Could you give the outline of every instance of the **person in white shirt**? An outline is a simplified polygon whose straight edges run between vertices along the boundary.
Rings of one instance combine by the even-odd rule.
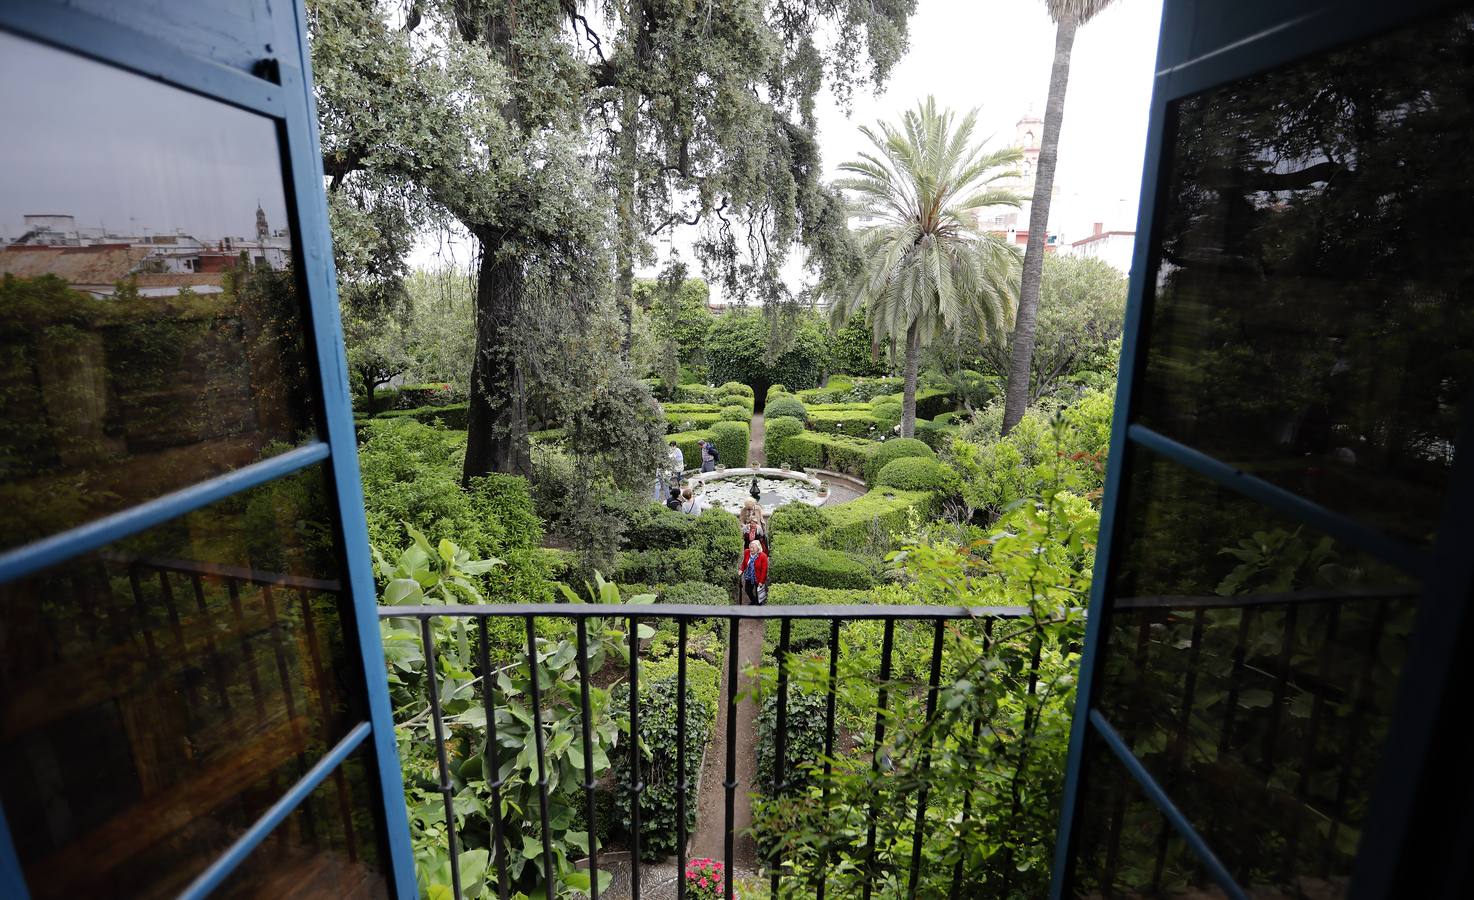
[[[689,485],[682,490],[682,497],[683,501],[681,511],[691,515],[699,515],[710,507],[700,493],[695,492]]]

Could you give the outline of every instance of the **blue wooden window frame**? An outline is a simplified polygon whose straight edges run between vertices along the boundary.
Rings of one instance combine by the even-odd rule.
[[[1127,446],[1170,461],[1421,578],[1423,585],[1411,647],[1399,686],[1393,722],[1378,770],[1350,890],[1352,898],[1394,896],[1396,887],[1407,889],[1419,789],[1431,778],[1424,766],[1431,756],[1438,727],[1449,718],[1459,641],[1474,620],[1465,613],[1474,579],[1467,506],[1474,497],[1474,461],[1457,454],[1435,545],[1429,550],[1395,539],[1135,422],[1134,388],[1152,344],[1148,328],[1149,280],[1157,265],[1157,213],[1166,194],[1167,163],[1175,131],[1171,111],[1176,100],[1345,44],[1366,39],[1463,4],[1454,0],[1410,0],[1397,4],[1352,0],[1239,0],[1231,5],[1205,0],[1166,0],[1161,29],[1126,317],[1098,546],[1055,852],[1051,898],[1072,897],[1083,785],[1082,773],[1092,733],[1131,776],[1201,862],[1205,872],[1232,898],[1247,896],[1166,791],[1134,755],[1096,704],[1103,661],[1102,642],[1111,624],[1110,591],[1121,549],[1118,543],[1131,457]],[[1466,398],[1458,445],[1474,447],[1474,399]]]
[[[0,582],[20,578],[235,494],[316,464],[325,463],[334,493],[344,574],[351,598],[353,634],[344,637],[362,661],[369,720],[359,723],[186,889],[182,897],[203,897],[219,886],[269,833],[358,747],[367,744],[372,751],[387,841],[386,877],[398,897],[417,897],[416,878],[376,609],[377,601],[366,527],[328,221],[303,1],[276,3],[254,0],[257,13],[272,24],[278,42],[284,34],[291,39],[257,64],[257,75],[198,56],[165,40],[54,2],[27,0],[0,5],[0,29],[139,74],[273,119],[283,152],[283,177],[294,227],[300,284],[305,290],[320,397],[319,439],[287,452],[41,540],[0,554]],[[0,896],[25,900],[29,895],[4,813],[0,808]]]

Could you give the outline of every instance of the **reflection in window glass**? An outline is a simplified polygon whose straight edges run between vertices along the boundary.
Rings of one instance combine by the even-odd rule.
[[[1277,484],[1412,542],[1427,543],[1433,535],[1452,456],[1460,404],[1474,382],[1474,230],[1467,225],[1474,202],[1474,161],[1466,145],[1474,127],[1474,15],[1463,12],[1179,101],[1167,183],[1163,186],[1148,361],[1140,399],[1140,422]]]
[[[1242,884],[1253,893],[1306,890],[1313,896],[1341,896],[1350,875],[1412,625],[1416,583],[1169,462],[1138,449],[1132,461],[1124,535],[1098,706]],[[1160,848],[1150,841],[1127,842],[1125,852],[1156,864]]]
[[[17,849],[34,897],[172,896],[220,853],[364,715],[356,662],[345,643],[349,602],[340,587],[324,471],[312,468],[210,506],[28,579],[0,585],[5,621],[0,640],[0,790]],[[355,816],[347,771],[329,779],[325,804],[312,835],[341,834],[346,846],[377,843],[374,822]]]
[[[0,549],[20,545],[281,451],[313,429],[310,389],[275,125],[266,118],[0,32],[0,83],[25,88],[0,91],[0,121],[26,139],[0,141],[0,505]]]
[[[1191,850],[1104,743],[1093,731],[1088,738],[1084,776],[1086,791],[1081,795],[1080,822],[1074,894],[1086,900],[1117,897],[1129,898],[1174,896],[1217,897],[1222,895],[1202,890],[1209,884]]]
[[[322,783],[211,895],[216,900],[276,900],[283,897],[330,898],[337,900],[376,900],[388,897],[388,886],[379,869],[379,851],[369,816],[361,812],[378,806],[373,793],[373,771],[366,745],[361,745],[335,776]],[[358,822],[343,812],[345,801],[349,809],[360,811]]]

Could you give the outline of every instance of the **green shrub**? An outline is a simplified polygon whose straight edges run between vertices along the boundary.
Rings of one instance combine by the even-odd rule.
[[[410,419],[426,425],[438,425],[451,430],[464,431],[467,427],[469,405],[464,403],[439,406],[425,406],[408,409],[397,409],[381,413],[374,418],[379,419]]]
[[[646,788],[640,796],[640,834],[641,858],[651,862],[674,854],[677,845],[676,794],[682,779],[694,786],[701,767],[702,754],[715,718],[716,668],[697,659],[688,659],[688,679],[686,690],[685,778],[678,772],[677,679],[674,674],[655,674],[661,670],[655,662],[640,686],[639,742],[645,751],[640,774]],[[617,786],[616,803],[626,831],[632,824],[629,804],[631,776],[628,753],[613,754],[613,775]],[[615,708],[628,708],[629,690],[627,683],[615,688]],[[686,803],[687,832],[694,828],[697,803]],[[712,685],[708,700],[697,687],[698,682]]]
[[[618,507],[623,526],[620,544],[621,550],[681,549],[691,546],[695,520],[690,516],[644,498],[621,498],[618,504],[607,504]]]
[[[939,451],[948,447],[953,437],[960,433],[960,429],[956,426],[935,421],[923,420],[917,420],[915,431],[915,437],[921,440],[934,450]]]
[[[706,575],[705,559],[699,548],[681,549],[660,549],[624,551],[618,555],[613,578],[617,583],[671,583],[702,580]]]
[[[803,468],[822,468],[859,476],[863,474],[866,459],[883,444],[873,441],[839,435],[828,435],[810,431],[785,439],[783,449],[791,464]]]
[[[462,403],[467,401],[465,392],[448,383],[405,385],[399,388],[393,408],[405,410],[426,407],[442,407],[455,403]]]
[[[808,417],[808,427],[818,433],[832,435],[843,435],[851,437],[874,437],[879,433],[886,431],[889,427],[869,409],[864,407],[848,409],[810,409]]]
[[[889,535],[905,530],[911,510],[915,509],[924,517],[929,511],[933,498],[929,492],[877,487],[858,499],[826,511],[825,515],[830,524],[820,537],[820,546],[833,550],[857,550],[878,545],[885,548],[889,543]]]
[[[752,411],[745,406],[741,405],[730,405],[720,408],[720,420],[747,422],[752,418]]]
[[[880,429],[884,431],[889,431],[902,421],[902,405],[890,400],[883,400],[872,403],[871,408],[871,414],[878,421]]]
[[[837,589],[798,584],[785,583],[770,585],[768,600],[769,605],[866,605],[875,602],[870,591],[859,589]],[[795,652],[810,650],[827,646],[829,635],[829,621],[796,619],[792,623],[790,633],[790,649]],[[771,620],[766,624],[765,649],[771,655],[776,649],[780,639],[780,621]]]
[[[863,475],[867,484],[875,484],[880,471],[888,463],[898,458],[916,456],[930,458],[936,457],[934,451],[922,441],[914,438],[901,438],[884,442],[870,454],[863,464]]]
[[[764,455],[769,466],[790,466],[785,444],[788,438],[803,433],[804,425],[799,419],[787,416],[773,417],[765,420],[764,443]]]
[[[773,384],[767,389],[765,396],[765,402],[769,402],[778,395],[788,393],[787,387],[782,384]]]
[[[845,552],[820,547],[796,536],[784,543],[780,553],[776,549],[769,563],[769,579],[772,584],[793,583],[830,588],[869,588],[876,582],[868,567],[861,561]]]
[[[719,395],[718,389],[700,383],[686,383],[677,386],[673,392],[672,398],[675,402],[702,404],[711,404],[716,402]]]
[[[822,690],[804,689],[795,685],[790,688],[786,702],[786,724],[784,764],[784,794],[789,795],[805,790],[809,782],[808,767],[820,761],[824,752],[827,694]],[[774,796],[774,764],[776,756],[776,692],[771,692],[765,697],[758,723],[756,790],[764,796]],[[824,623],[809,623],[799,620],[793,626]]]
[[[916,414],[918,419],[932,419],[936,416],[954,410],[957,402],[955,393],[949,388],[936,388],[932,389],[918,389],[916,403]]]
[[[698,413],[666,413],[665,417],[667,431],[672,434],[687,433],[706,429],[723,419],[718,411]]]
[[[720,394],[743,396],[748,399],[753,399],[755,395],[753,389],[749,385],[736,381],[729,381],[724,383],[717,389]]]
[[[791,502],[776,509],[769,520],[769,530],[776,545],[780,535],[793,534],[797,535],[816,534],[824,530],[829,525],[825,513],[819,508],[805,503]]]
[[[956,488],[958,481],[956,473],[944,464],[934,459],[916,456],[896,459],[885,465],[878,474],[877,485],[881,487],[889,487],[907,491],[939,491]]]
[[[703,561],[704,581],[718,585],[728,584],[733,578],[740,559],[741,543],[741,527],[736,516],[720,508],[709,508],[692,521],[691,543],[700,551]]]
[[[722,466],[730,468],[746,466],[749,446],[750,432],[748,422],[718,421],[707,430],[708,438],[717,448]],[[688,459],[696,459],[699,457],[688,457]]]
[[[681,582],[664,587],[659,593],[660,603],[722,606],[730,604],[731,594],[729,589],[707,582]],[[733,546],[735,547],[740,531],[734,537]],[[735,572],[735,560],[732,567]]]
[[[808,413],[804,403],[791,395],[782,395],[770,400],[765,407],[765,419],[780,417],[790,417],[803,421],[807,420]]]

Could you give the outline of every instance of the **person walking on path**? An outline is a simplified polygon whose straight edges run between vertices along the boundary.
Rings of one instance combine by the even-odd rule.
[[[744,593],[752,605],[763,606],[766,600],[768,565],[768,556],[761,542],[754,539],[745,551],[740,571],[743,583]]]
[[[700,472],[704,473],[713,472],[719,460],[719,455],[714,444],[704,439],[699,442],[701,458]]]
[[[739,519],[742,529],[743,539],[742,544],[745,549],[752,541],[756,540],[761,542],[766,553],[769,546],[769,542],[764,513],[761,507],[756,500],[748,498],[744,503]]]

